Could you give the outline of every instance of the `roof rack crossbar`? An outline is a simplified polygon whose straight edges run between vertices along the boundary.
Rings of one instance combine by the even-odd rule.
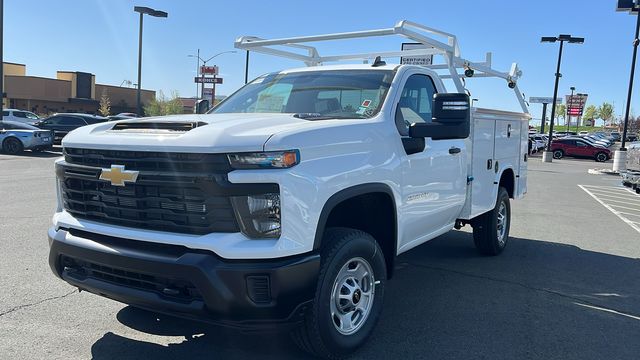
[[[441,55],[446,63],[429,65],[425,66],[434,70],[445,70],[450,73],[441,77],[452,80],[458,92],[466,92],[462,80],[465,76],[459,73],[457,69],[474,69],[474,77],[495,77],[504,79],[513,90],[522,108],[523,112],[528,113],[528,109],[523,97],[518,88],[517,82],[523,73],[514,62],[509,72],[497,71],[491,67],[491,52],[487,54],[484,62],[471,62],[461,57],[458,43],[455,35],[435,29],[406,20],[401,20],[391,28],[307,36],[273,39],[269,40],[251,36],[245,36],[238,38],[235,42],[235,48],[302,61],[308,66],[316,66],[328,62],[335,62],[349,60],[358,60],[369,61],[378,56],[382,58],[409,56],[434,55]],[[385,36],[397,35],[418,43],[424,44],[427,49],[417,49],[401,51],[391,51],[321,56],[316,47],[303,44],[314,42]]]

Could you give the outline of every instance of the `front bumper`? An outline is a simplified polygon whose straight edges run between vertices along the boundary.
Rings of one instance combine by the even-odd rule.
[[[272,260],[225,260],[208,251],[191,249],[181,246],[138,241],[101,235],[73,229],[53,229],[49,230],[50,253],[49,258],[50,267],[57,276],[80,289],[134,306],[171,315],[247,330],[269,329],[278,326],[296,324],[302,320],[306,308],[311,302],[315,292],[320,263],[319,255],[311,254]]]

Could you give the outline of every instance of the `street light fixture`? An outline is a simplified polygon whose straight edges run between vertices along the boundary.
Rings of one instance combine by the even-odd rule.
[[[625,146],[628,127],[629,118],[635,71],[637,54],[637,49],[640,42],[639,36],[640,30],[640,15],[638,15],[640,8],[640,1],[636,0],[618,0],[617,11],[627,11],[631,14],[637,16],[635,34],[633,45],[633,51],[627,100],[625,112],[623,132],[621,142],[621,148],[614,153],[613,171],[626,170],[626,162],[627,150]]]
[[[228,51],[224,51],[216,54],[207,59],[206,60],[201,58],[198,50],[198,55],[186,55],[189,57],[196,57],[198,60],[203,62],[202,66],[206,66],[207,62],[220,55],[228,53],[237,53],[237,51],[235,50],[230,50]],[[215,100],[215,83],[213,83],[213,93],[212,104],[210,105],[214,105],[213,103]],[[201,98],[204,98],[204,83],[202,83],[201,88]],[[202,74],[203,79],[204,78],[204,74]]]
[[[142,44],[143,22],[143,15],[146,14],[150,16],[157,17],[167,18],[169,13],[157,10],[147,7],[134,6],[134,12],[139,12],[139,37],[138,60],[138,71],[137,94],[137,112],[138,116],[142,116],[141,101],[141,77],[142,55]]]
[[[544,43],[548,42],[551,43],[560,42],[559,52],[557,66],[557,70],[555,74],[555,81],[553,99],[557,99],[559,80],[561,76],[560,69],[562,56],[563,46],[565,42],[580,44],[584,43],[584,38],[570,36],[572,35],[562,34],[556,37],[542,37],[540,41]],[[551,146],[555,116],[555,102],[552,107],[549,129],[549,137],[546,151],[543,154],[543,162],[552,162],[552,157]]]

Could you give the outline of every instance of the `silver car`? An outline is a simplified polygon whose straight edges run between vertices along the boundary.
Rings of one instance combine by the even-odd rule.
[[[51,148],[53,144],[53,137],[51,131],[47,130],[42,130],[27,124],[11,121],[0,121],[0,143],[2,151],[9,154],[17,154],[26,149],[34,151],[43,151]]]

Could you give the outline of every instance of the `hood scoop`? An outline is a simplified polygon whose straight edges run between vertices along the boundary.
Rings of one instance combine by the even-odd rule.
[[[159,122],[142,121],[138,122],[123,122],[115,124],[111,129],[112,131],[135,132],[151,132],[155,133],[162,132],[186,132],[198,127],[207,125],[207,122],[195,121],[188,122],[182,121],[167,121]]]

